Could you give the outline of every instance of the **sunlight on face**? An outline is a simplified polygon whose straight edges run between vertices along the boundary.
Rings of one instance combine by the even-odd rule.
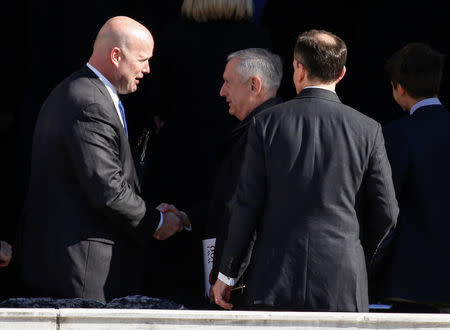
[[[127,51],[122,51],[122,60],[119,68],[120,72],[119,94],[126,94],[134,92],[137,90],[137,86],[144,75],[150,73],[150,66],[149,61],[153,54],[153,40],[149,40],[148,38],[140,38],[134,43],[132,48]]]
[[[241,82],[240,78],[237,72],[237,68],[239,63],[239,59],[233,57],[227,64],[224,71],[223,78],[224,82],[220,91],[220,96],[225,97],[229,105],[229,114],[234,116],[242,121],[247,115],[250,111],[250,98],[251,94],[250,79],[245,82]]]

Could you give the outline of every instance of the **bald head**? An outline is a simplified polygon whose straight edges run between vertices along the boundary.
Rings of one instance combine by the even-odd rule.
[[[328,33],[321,31],[316,31],[315,34],[316,39],[317,37],[318,42],[332,46],[337,44],[336,38]]]
[[[148,60],[152,57],[154,44],[153,38],[149,30],[143,25],[130,17],[122,16],[117,16],[109,19],[102,27],[98,33],[95,41],[92,54],[89,63],[102,73],[116,88],[118,92],[124,94],[136,91],[140,79],[146,74],[150,72]]]
[[[94,46],[93,54],[104,51],[116,46],[126,50],[132,45],[134,39],[139,39],[153,43],[152,35],[148,29],[140,23],[126,16],[118,16],[111,18],[103,25],[98,34],[95,41]]]

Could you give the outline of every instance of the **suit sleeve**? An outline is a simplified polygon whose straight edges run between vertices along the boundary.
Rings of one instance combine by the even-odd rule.
[[[67,148],[78,180],[84,189],[84,194],[94,208],[108,219],[123,226],[139,240],[143,243],[148,242],[159,223],[160,215],[158,211],[148,207],[143,199],[139,196],[123,176],[123,169],[119,154],[120,150],[119,142],[120,137],[111,123],[112,119],[104,107],[99,104],[91,104],[85,108],[81,115],[77,118],[69,120],[65,134]],[[131,166],[135,164],[130,162]]]
[[[366,254],[369,264],[369,268],[372,267],[371,263],[373,262],[376,255],[382,253],[380,247],[389,235],[395,228],[399,211],[393,184],[390,164],[387,157],[383,136],[380,125],[378,125],[374,146],[370,155],[366,179],[367,207],[367,215],[365,225],[365,235],[364,235]],[[382,250],[386,250],[387,247],[385,243]]]
[[[253,239],[254,231],[257,226],[265,200],[266,190],[266,175],[265,156],[263,144],[263,135],[261,125],[253,117],[248,134],[248,140],[236,191],[233,196],[230,208],[230,217],[228,230],[224,235],[224,246],[219,271],[226,276],[234,278],[238,276],[239,270]]]

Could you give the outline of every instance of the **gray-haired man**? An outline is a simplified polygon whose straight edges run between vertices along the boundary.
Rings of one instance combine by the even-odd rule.
[[[207,231],[210,237],[216,237],[216,241],[213,262],[213,267],[210,277],[211,285],[216,281],[221,257],[224,239],[224,234],[227,230],[230,211],[230,201],[236,187],[246,145],[248,128],[252,118],[266,109],[281,102],[276,96],[282,77],[282,63],[280,57],[264,49],[258,48],[249,48],[229,54],[223,77],[224,82],[219,94],[225,98],[229,105],[229,113],[241,121],[232,132],[231,137],[227,145],[223,159],[217,177],[214,191],[210,205]],[[245,263],[239,274],[240,281],[234,287],[242,287],[245,282],[245,270],[247,263]],[[233,300],[238,307],[242,291],[239,290]],[[247,258],[250,258],[251,246]]]

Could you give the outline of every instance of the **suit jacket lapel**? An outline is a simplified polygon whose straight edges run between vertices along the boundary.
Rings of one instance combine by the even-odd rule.
[[[86,66],[85,66],[79,71],[81,71],[83,75],[87,77],[99,90],[101,94],[105,97],[105,101],[108,100],[108,102],[112,110],[116,115],[112,117],[116,118],[116,122],[115,124],[122,126],[122,124],[111,96],[109,92],[104,84],[96,74]]]
[[[81,74],[86,77],[97,87],[100,92],[105,98],[109,104],[111,109],[116,115],[112,116],[116,121],[115,125],[122,126],[121,122],[113,101],[109,92],[104,84],[96,74],[86,66],[80,69]],[[140,187],[140,183],[135,169],[131,170],[132,181],[134,182],[135,188],[139,194],[141,190]]]

